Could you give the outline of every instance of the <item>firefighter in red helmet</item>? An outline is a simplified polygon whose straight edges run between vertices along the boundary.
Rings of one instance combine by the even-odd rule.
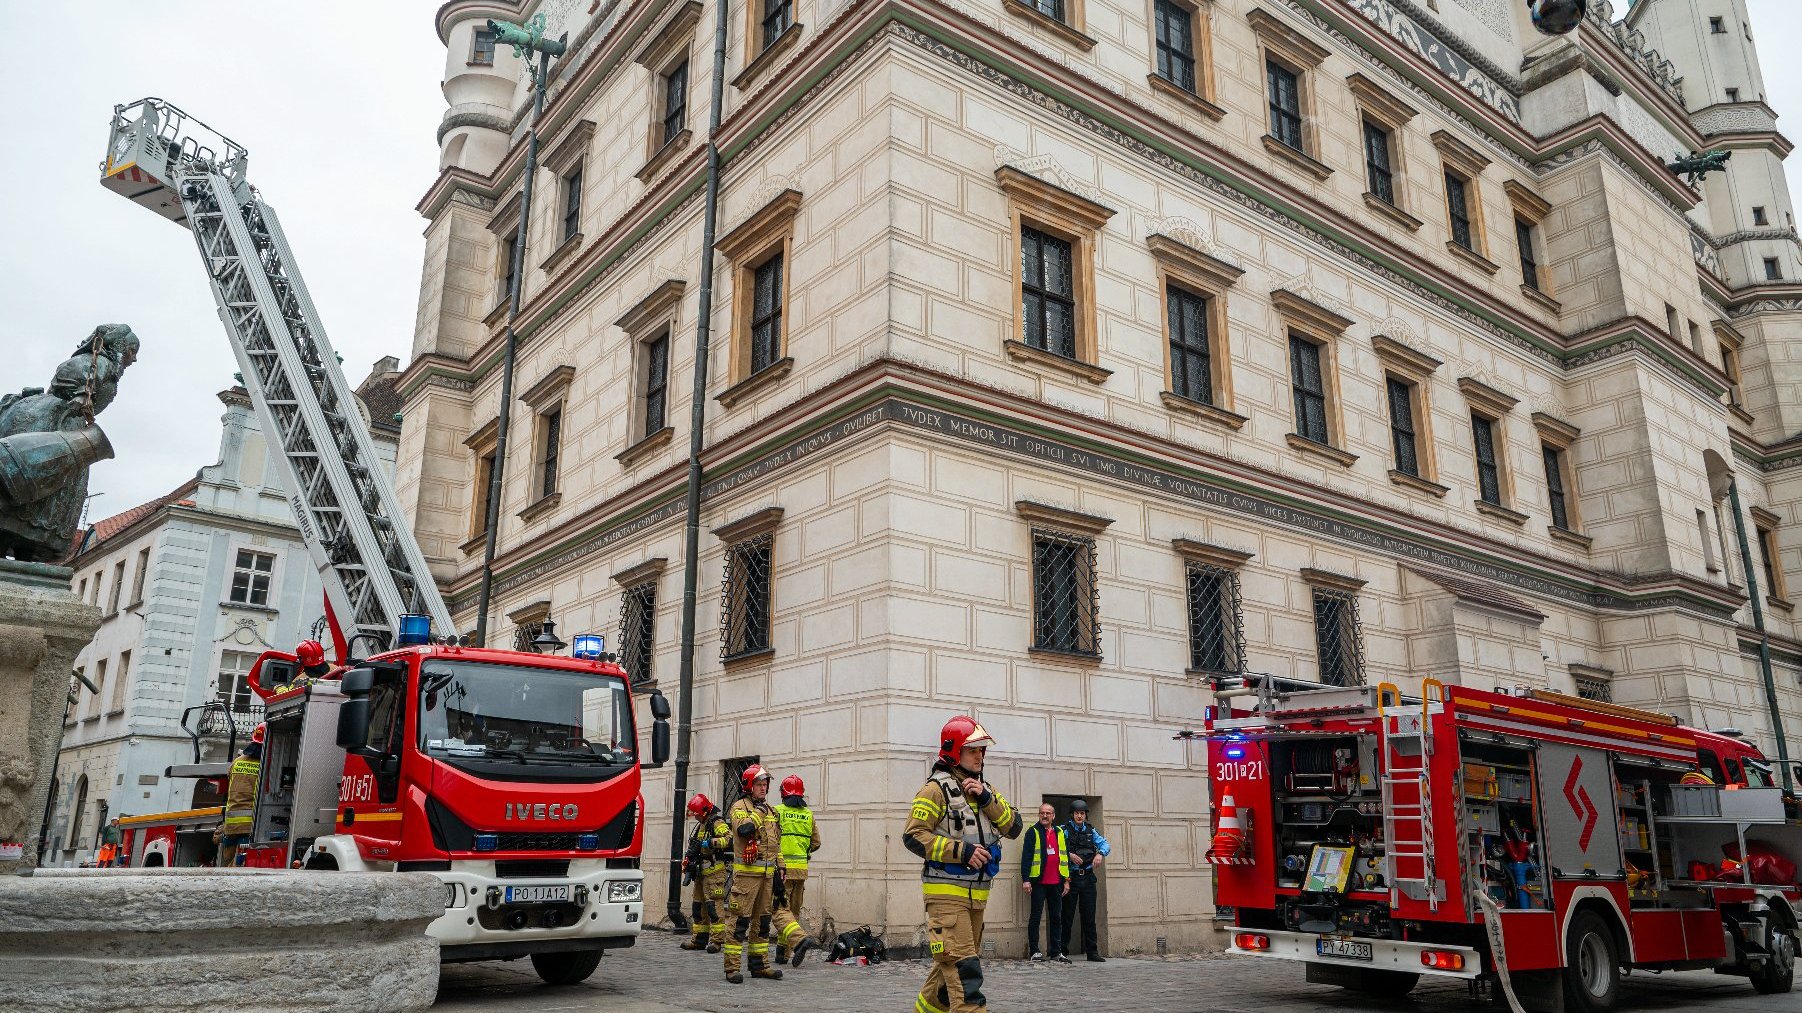
[[[916,1001],[916,1013],[966,1013],[987,1008],[980,959],[984,912],[992,880],[999,871],[1001,838],[1017,838],[1024,827],[1015,810],[983,777],[986,750],[994,740],[974,718],[959,714],[944,724],[929,781],[915,794],[904,832],[903,845],[923,860],[923,890],[933,968]]]
[[[695,821],[683,865],[685,880],[693,884],[691,907],[693,938],[680,946],[686,950],[705,950],[710,953],[721,952],[727,927],[722,910],[728,875],[727,862],[732,850],[731,831],[720,812],[707,796],[697,792],[687,803],[687,812]]]
[[[310,639],[299,642],[295,650],[295,657],[300,670],[292,681],[277,686],[275,691],[279,693],[301,688],[324,679],[331,670],[331,666],[326,662],[324,648],[320,642]]]
[[[258,723],[252,732],[250,740],[230,765],[222,824],[215,832],[215,839],[219,846],[217,865],[222,868],[239,864],[239,849],[248,842],[253,825],[266,729],[265,723]]]
[[[810,856],[821,847],[821,839],[811,811],[806,804],[804,782],[799,776],[790,774],[780,784],[781,803],[773,807],[780,828],[779,881],[778,906],[786,911],[792,920],[788,934],[777,940],[776,964],[790,962],[792,949],[792,966],[800,966],[812,941],[800,920]],[[801,941],[791,947],[798,935]]]
[[[780,980],[783,972],[768,965],[768,941],[773,926],[779,937],[788,941],[801,931],[787,911],[773,904],[774,880],[780,852],[780,829],[777,817],[767,800],[771,776],[760,764],[751,764],[741,775],[745,795],[733,804],[728,820],[734,847],[733,880],[729,896],[728,910],[733,919],[731,936],[723,946],[726,981],[742,984],[741,959],[747,964],[753,977]],[[797,942],[797,950],[814,947],[812,940],[804,937]]]

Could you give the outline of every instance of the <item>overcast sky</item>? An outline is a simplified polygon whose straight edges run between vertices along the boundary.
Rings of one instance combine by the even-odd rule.
[[[408,356],[415,317],[424,221],[412,209],[436,174],[435,130],[444,108],[438,87],[445,55],[433,31],[434,0],[313,0],[305,5],[234,2],[128,3],[110,0],[58,5],[53,25],[42,22],[43,5],[0,0],[0,12],[49,33],[13,41],[0,74],[15,101],[8,114],[10,196],[0,206],[0,389],[46,385],[56,365],[99,323],[128,322],[144,340],[142,355],[122,383],[119,401],[101,417],[118,457],[93,469],[93,520],[167,493],[216,458],[223,407],[215,398],[236,370],[188,232],[98,186],[112,106],[153,94],[174,103],[248,148],[251,178],[279,214],[329,334],[354,385],[382,355]],[[1749,0],[1753,22],[1762,41],[1768,97],[1789,136],[1802,140],[1802,60],[1792,65],[1771,47],[1802,36],[1802,4],[1794,0]],[[1802,156],[1789,161],[1792,192],[1802,180]]]

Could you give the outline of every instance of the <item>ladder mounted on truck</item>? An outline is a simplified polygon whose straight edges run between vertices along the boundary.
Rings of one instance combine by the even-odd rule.
[[[1441,892],[1433,860],[1435,852],[1431,766],[1433,752],[1432,717],[1444,711],[1445,687],[1438,679],[1424,679],[1418,709],[1405,705],[1398,687],[1386,682],[1377,687],[1380,747],[1382,763],[1381,790],[1384,829],[1386,876],[1393,909],[1403,894],[1427,902],[1430,911],[1437,911]]]
[[[149,98],[115,108],[101,185],[192,230],[221,318],[267,439],[272,444],[295,520],[320,575],[328,604],[347,638],[368,634],[385,646],[403,614],[428,614],[438,630],[453,631],[450,615],[408,528],[352,393],[305,286],[277,215],[247,181],[247,150],[161,99]]]

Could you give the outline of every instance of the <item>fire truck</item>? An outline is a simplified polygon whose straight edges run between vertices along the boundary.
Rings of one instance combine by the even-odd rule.
[[[590,976],[605,949],[632,945],[643,924],[641,757],[630,681],[597,634],[578,634],[571,656],[481,648],[459,636],[403,515],[304,283],[276,213],[249,183],[245,149],[166,102],[153,98],[115,108],[101,184],[190,231],[303,539],[321,579],[338,669],[323,678],[308,676],[291,653],[265,652],[249,679],[264,703],[266,732],[246,865],[315,870],[430,872],[444,883],[444,913],[428,926],[446,961],[530,958],[541,978],[569,984]],[[132,818],[134,864],[189,864],[202,857],[221,810],[205,809]],[[653,692],[650,766],[669,755],[668,702]],[[198,762],[168,773],[218,780],[224,768]]]
[[[1539,690],[1487,691],[1424,680],[1420,697],[1404,697],[1394,685],[1339,688],[1255,675],[1218,676],[1203,732],[1184,734],[1205,740],[1216,833],[1210,850],[1218,911],[1231,924],[1231,954],[1302,961],[1309,981],[1385,995],[1403,995],[1427,974],[1498,986],[1515,1008],[1603,1013],[1615,1007],[1621,970],[1709,970],[1747,977],[1759,993],[1787,992],[1793,982],[1802,899],[1802,813],[1755,748],[1741,738],[1684,727],[1668,716]]]

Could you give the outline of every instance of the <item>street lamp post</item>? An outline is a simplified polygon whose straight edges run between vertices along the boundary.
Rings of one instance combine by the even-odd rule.
[[[541,12],[522,26],[492,18],[486,23],[498,43],[512,45],[515,56],[527,61],[528,72],[532,74],[534,98],[523,176],[519,222],[511,258],[501,386],[494,461],[491,468],[485,506],[486,531],[478,597],[478,611],[475,642],[486,647],[503,482],[510,427],[510,413],[517,350],[516,319],[520,309],[524,261],[531,214],[534,177],[536,173],[540,126],[548,83],[548,60],[565,55],[567,36],[554,40],[544,37],[544,17]],[[529,62],[534,53],[540,58],[534,70]]]

